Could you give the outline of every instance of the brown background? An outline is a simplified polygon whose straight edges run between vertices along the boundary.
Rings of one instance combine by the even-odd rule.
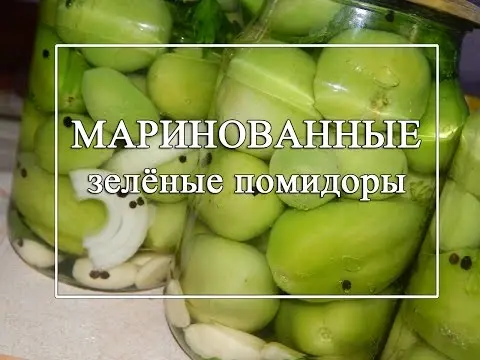
[[[30,56],[33,46],[33,40],[35,32],[37,13],[37,3],[30,1],[0,0],[0,36],[0,90],[13,88],[22,91],[26,80],[26,74],[30,60]]]

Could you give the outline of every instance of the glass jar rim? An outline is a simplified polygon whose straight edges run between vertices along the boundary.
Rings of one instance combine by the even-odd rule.
[[[352,5],[353,2],[356,6],[364,8],[368,10],[373,6],[383,7],[383,8],[402,12],[405,15],[414,18],[421,18],[438,25],[446,26],[454,30],[462,32],[470,32],[477,28],[480,28],[480,24],[474,22],[468,19],[462,18],[453,14],[445,12],[403,0],[334,0],[339,2]]]

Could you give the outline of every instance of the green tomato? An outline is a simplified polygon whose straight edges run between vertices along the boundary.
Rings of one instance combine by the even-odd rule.
[[[235,52],[221,81],[215,101],[215,112],[220,124],[232,119],[240,121],[246,129],[247,139],[251,139],[250,120],[263,120],[268,122],[271,128],[269,132],[273,141],[271,145],[263,149],[249,149],[250,141],[244,142],[236,149],[266,160],[270,159],[274,150],[273,146],[277,143],[288,119],[300,138],[305,132],[304,120],[318,120],[322,117],[314,107],[312,83],[315,75],[315,62],[308,54],[300,49],[290,48],[250,48],[240,49]],[[229,143],[233,144],[237,142],[239,137],[238,130],[231,125],[226,132],[226,138]],[[260,138],[256,141],[263,145],[263,140]]]
[[[313,106],[314,104],[312,84],[315,74],[315,63],[312,57],[302,50],[298,48],[280,48],[252,48],[238,49],[231,60],[226,71],[227,76],[243,84],[251,87],[259,91],[272,96],[312,116],[317,117],[318,113]]]
[[[264,255],[253,247],[247,244],[229,240],[214,235],[204,234],[199,234],[188,244],[190,248],[185,258],[183,258],[184,268],[180,281],[184,295],[275,295],[278,291],[274,283]],[[278,299],[188,299],[187,304],[190,313],[195,320],[206,323],[218,323],[241,331],[254,332],[266,326],[274,317],[278,309],[279,303]]]
[[[379,179],[382,175],[390,175],[394,177],[393,180],[389,178],[389,182],[396,184],[397,188],[400,182],[395,176],[400,175],[407,175],[408,169],[406,157],[402,150],[383,148],[371,149],[365,148],[357,149],[345,147],[344,149],[335,149],[333,150],[338,162],[339,172],[342,178],[348,175],[353,175],[357,178],[364,176],[373,175]],[[354,192],[343,192],[342,197],[358,200],[362,198],[367,186],[369,191],[368,198],[374,200],[382,200],[394,196],[396,193],[382,193],[383,185],[380,180],[378,188],[372,187],[371,180],[362,185],[359,181],[359,188]],[[350,177],[346,182],[347,188],[351,190],[356,189]],[[358,141],[363,145],[362,141]]]
[[[55,201],[54,190],[55,176],[45,171],[39,166],[35,155],[31,153],[20,153],[17,160],[18,164],[13,175],[12,200],[17,209],[30,224],[40,225],[34,228],[39,232],[52,234],[55,224],[54,209]],[[65,236],[66,243],[59,242],[59,249],[66,252],[73,251],[77,254],[81,247],[80,239],[86,236],[95,234],[103,227],[107,219],[106,209],[102,203],[97,201],[77,201],[75,192],[68,177],[58,176],[58,231]],[[68,243],[69,239],[76,243]]]
[[[59,250],[65,253],[79,256],[86,255],[86,251],[83,247],[83,242],[82,238],[74,236],[69,235],[59,232],[58,235],[58,244]],[[49,245],[54,248],[55,246],[55,231],[53,227],[46,226],[40,222],[33,219],[25,218],[24,220],[26,225],[39,237]]]
[[[408,325],[422,337],[426,342],[449,358],[457,360],[468,360],[480,358],[480,330],[478,326],[480,319],[480,309],[478,305],[480,297],[479,254],[478,250],[466,250],[440,254],[439,265],[440,278],[439,289],[440,297],[436,299],[409,299],[406,303],[406,310],[405,319]],[[436,270],[437,264],[435,255],[420,255],[417,269],[411,278],[406,294],[421,295],[436,295]]]
[[[114,133],[120,121],[123,120],[130,136],[133,141],[138,140],[140,135],[138,129],[137,120],[144,120],[157,121],[160,117],[153,103],[131,82],[127,76],[113,69],[99,67],[85,72],[82,82],[82,92],[88,113],[94,121],[105,120],[104,128],[110,132]]]
[[[370,354],[377,352],[383,339],[385,332],[389,327],[395,306],[395,300],[373,299],[357,300],[335,301],[323,304],[313,304],[297,300],[290,300],[282,301],[275,322],[275,331],[280,342],[306,353],[318,356],[344,356],[357,353]]]
[[[335,1],[325,0],[279,0],[276,4],[274,9],[270,16],[269,29],[273,32],[281,35],[294,36],[305,36],[312,32],[318,31],[326,26],[334,17],[343,6]],[[244,6],[253,14],[258,14],[264,2],[260,0],[241,0]]]
[[[306,128],[303,121],[309,119],[316,120],[321,118],[319,114],[312,115],[293,106],[288,104],[281,100],[251,87],[229,77],[225,77],[221,83],[217,95],[215,109],[220,125],[232,119],[241,122],[246,131],[246,140],[237,147],[236,150],[252,155],[260,159],[266,160],[270,159],[275,150],[273,146],[277,144],[284,128],[289,119],[297,137],[302,138],[306,132]],[[272,145],[262,148],[249,148],[252,135],[251,125],[247,122],[251,120],[260,120],[267,121],[271,128],[269,133],[272,138]],[[226,139],[229,144],[235,144],[239,142],[239,130],[234,126],[230,125],[226,130]],[[285,140],[282,145],[288,147],[294,144],[289,140]],[[264,140],[258,136],[257,141],[260,145],[264,145]],[[258,126],[256,130],[260,132],[263,126]]]
[[[306,294],[326,295],[359,294],[364,295],[375,294],[384,290],[404,272],[419,247],[428,213],[417,203],[396,198],[380,201],[361,202],[354,200],[344,200],[329,203],[325,205],[308,211],[286,210],[275,223],[271,231],[267,253],[267,258],[275,280],[278,286],[288,293],[295,295]]]
[[[66,175],[73,170],[80,169],[97,168],[111,157],[114,153],[114,149],[96,149],[92,146],[87,148],[81,139],[78,143],[84,147],[78,149],[74,149],[70,148],[74,145],[74,126],[72,122],[74,120],[81,122],[88,135],[93,131],[95,124],[92,119],[87,116],[71,113],[60,113],[58,117],[59,121],[58,126],[58,174],[62,175]],[[47,171],[51,173],[55,173],[55,119],[52,115],[49,120],[39,128],[35,138],[35,152],[40,166]],[[105,131],[103,133],[103,144],[109,144],[113,136]]]
[[[149,69],[147,80],[148,93],[160,112],[174,119],[185,120],[196,120],[205,119],[208,114],[214,93],[219,67],[219,62],[217,58],[209,57],[203,57],[202,52],[197,53],[191,50],[191,52],[179,51],[167,53],[159,56]]]
[[[387,127],[382,120],[420,120],[426,111],[431,85],[430,68],[427,60],[419,48],[361,48],[345,47],[343,48],[327,48],[322,51],[317,63],[317,69],[314,85],[315,106],[326,119],[358,120],[366,119],[375,121],[374,129],[381,131]],[[401,36],[383,31],[364,29],[345,30],[330,41],[331,44],[408,44],[407,40]]]
[[[327,187],[325,175],[339,174],[338,161],[333,150],[327,149],[293,149],[289,146],[282,149],[276,149],[269,164],[271,176],[282,175],[288,183],[292,178],[293,175],[321,175],[316,183],[320,191]],[[300,210],[309,210],[327,203],[335,198],[335,194],[327,194],[321,197],[319,193],[300,193],[302,190],[302,179],[298,177],[296,182],[298,193],[284,193],[278,194],[279,198],[287,205]]]
[[[198,213],[200,219],[216,233],[230,239],[240,241],[248,241],[260,235],[269,229],[284,209],[283,204],[274,192],[264,194],[255,192],[251,194],[245,193],[235,193],[237,187],[235,175],[242,174],[252,174],[256,180],[260,175],[268,174],[268,167],[266,163],[250,155],[232,150],[217,149],[211,156],[211,162],[205,172],[206,178],[214,174],[220,175],[223,180],[223,190],[217,194],[208,192],[193,194],[192,203]]]
[[[187,175],[192,176],[188,181],[193,182],[197,181],[193,176],[199,168],[200,151],[194,150],[187,152],[177,158],[166,163],[155,166],[157,176],[162,175]],[[164,203],[175,203],[187,199],[189,195],[183,192],[177,193],[162,193],[156,192],[152,194],[144,194],[148,199]],[[182,189],[182,180],[177,178],[176,187],[177,191]],[[171,186],[167,187],[171,190]]]
[[[439,138],[439,168],[441,173],[445,172],[448,168],[455,152],[460,137],[461,131],[469,113],[468,106],[461,90],[458,80],[446,80],[441,82],[439,87],[440,99]],[[409,137],[407,143],[414,145],[418,140],[422,140],[419,149],[404,149],[405,155],[407,156],[409,168],[420,173],[435,174],[436,170],[436,130],[437,126],[436,117],[436,87],[434,82],[432,88],[426,113],[420,121],[420,126],[418,130],[418,137],[415,138]]]
[[[97,1],[93,0],[58,1],[56,30],[62,40],[67,43],[82,44],[164,44],[169,42],[172,26],[172,17],[165,1],[161,0],[138,0],[134,2],[126,0]],[[82,51],[87,60],[96,67],[108,67],[123,72],[132,72],[150,66],[159,50],[155,48],[124,47],[102,48],[85,48]]]

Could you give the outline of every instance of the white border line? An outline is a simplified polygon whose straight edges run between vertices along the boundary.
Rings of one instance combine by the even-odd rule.
[[[440,79],[440,53],[438,44],[55,44],[55,137],[55,163],[54,214],[55,224],[54,228],[55,244],[55,299],[62,299],[330,299],[334,300],[341,299],[438,299],[440,294],[440,275],[439,258],[440,254],[439,217],[440,180],[439,163],[439,135],[440,93],[439,89]],[[322,295],[158,295],[131,293],[125,293],[94,295],[62,295],[58,294],[59,281],[58,276],[58,198],[58,48],[353,48],[436,48],[436,54],[436,172],[436,209],[435,213],[436,235],[436,295]]]
[[[440,152],[439,148],[440,126],[440,57],[439,44],[436,47],[436,74],[435,72],[436,80],[435,79],[436,87],[436,160],[436,189],[435,214],[434,212],[435,220],[435,226],[436,240],[435,238],[436,248],[436,294],[435,298],[438,299],[440,296],[440,225],[440,187]]]
[[[62,297],[58,293],[58,54],[59,44],[56,44],[54,54],[55,52],[54,76],[55,80],[54,89],[54,94],[55,112],[54,116],[55,120],[54,149],[55,147],[54,162],[54,223],[54,232],[55,254],[55,298],[57,299]]]

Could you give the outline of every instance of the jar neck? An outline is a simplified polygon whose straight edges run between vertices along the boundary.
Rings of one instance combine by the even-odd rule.
[[[440,61],[440,80],[458,77],[462,44],[465,35],[474,29],[470,22],[402,0],[333,0],[346,5],[354,15],[357,20],[357,27],[364,27],[393,32],[405,37],[411,44],[439,44]],[[427,55],[433,66],[436,61],[435,48],[426,49]]]
[[[277,6],[278,7],[291,0],[265,0],[261,10],[241,38],[239,42],[261,42],[266,38],[285,42],[302,44],[309,43],[327,43],[335,36],[346,29],[367,29],[387,31],[401,35],[413,44],[439,44],[440,48],[441,79],[457,77],[460,60],[460,52],[465,34],[473,30],[472,24],[466,21],[419,6],[402,0],[331,0],[343,5],[343,9],[333,18],[327,26],[313,31],[306,36],[298,37],[273,34],[270,30],[270,24]],[[436,63],[435,48],[429,48],[426,52],[432,65]]]
[[[364,10],[371,13],[385,13],[386,20],[393,23],[398,22],[400,27],[404,28],[403,34],[411,43],[419,43],[418,34],[422,31],[429,31],[433,33],[440,33],[442,37],[448,38],[450,43],[458,48],[461,46],[464,36],[468,33],[474,30],[475,26],[467,20],[462,19],[402,0],[332,0],[352,7]],[[392,16],[389,20],[386,16]]]
[[[420,19],[423,21],[428,21],[437,26],[449,27],[450,31],[455,31],[464,34],[470,32],[479,27],[478,24],[473,23],[468,20],[443,12],[407,1],[403,0],[332,0],[347,5],[367,8],[380,7],[400,12],[406,15],[410,15],[411,19]]]

